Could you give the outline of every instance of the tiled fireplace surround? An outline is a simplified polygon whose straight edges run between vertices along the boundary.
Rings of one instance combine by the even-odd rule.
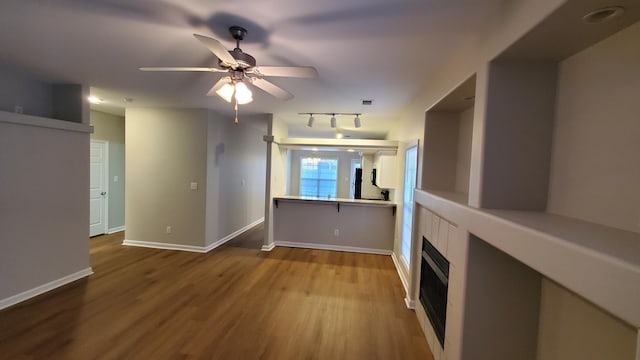
[[[627,322],[637,320],[633,309],[622,309],[625,305],[605,296],[604,292],[613,291],[620,295],[637,298],[637,289],[624,289],[617,284],[587,300],[535,269],[539,268],[554,278],[564,278],[562,268],[545,270],[546,266],[554,264],[567,253],[563,251],[540,258],[538,252],[525,245],[521,252],[513,249],[525,243],[545,237],[552,238],[552,234],[535,234],[531,237],[523,236],[529,229],[523,226],[522,218],[516,223],[499,211],[482,211],[451,202],[439,196],[416,190],[416,227],[414,235],[414,249],[419,249],[424,235],[450,262],[445,346],[440,345],[419,298],[419,275],[412,280],[408,302],[415,306],[416,314],[436,360],[471,359],[538,359],[586,359],[579,351],[589,351],[593,346],[606,355],[591,354],[592,358],[629,360],[640,359],[630,353],[636,353],[640,336],[635,327]],[[573,266],[567,265],[568,270],[583,269],[578,277],[591,278],[599,265],[595,262],[588,264],[589,259],[579,259]],[[538,244],[546,250],[562,247],[567,244],[552,244]],[[573,341],[581,341],[583,350],[572,351]],[[626,276],[617,270],[602,268],[613,276]],[[581,293],[599,285],[576,286]],[[577,332],[575,339],[563,338],[568,332]],[[552,318],[568,312],[565,318]],[[411,254],[420,262],[418,252]],[[497,231],[490,229],[497,221]],[[411,270],[419,273],[419,265]],[[563,341],[568,345],[557,345]]]

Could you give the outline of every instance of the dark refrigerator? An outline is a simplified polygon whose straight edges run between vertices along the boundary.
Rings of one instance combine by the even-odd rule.
[[[354,199],[361,199],[362,195],[362,169],[360,168],[356,168],[355,170],[354,191]]]

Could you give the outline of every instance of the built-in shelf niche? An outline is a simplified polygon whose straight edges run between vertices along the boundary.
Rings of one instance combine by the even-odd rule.
[[[523,291],[534,291],[534,302],[528,305],[530,312],[538,311],[553,323],[545,325],[530,321],[526,328],[519,322],[504,321],[503,333],[527,331],[534,339],[537,326],[576,328],[571,320],[556,318],[553,314],[561,314],[565,298],[571,297],[572,304],[586,304],[593,317],[609,319],[616,331],[627,328],[627,338],[640,329],[639,293],[640,274],[640,166],[635,158],[640,151],[640,124],[637,120],[640,108],[637,98],[640,88],[637,65],[640,61],[640,48],[634,46],[640,36],[640,2],[623,0],[617,3],[627,9],[623,17],[599,25],[582,23],[581,17],[595,8],[591,1],[568,0],[529,32],[477,71],[472,154],[468,203],[456,193],[451,170],[436,183],[426,180],[434,168],[429,160],[446,158],[429,146],[430,113],[427,113],[422,189],[414,193],[416,202],[458,226],[460,232],[468,231],[469,239],[460,242],[460,249],[469,244],[465,265],[466,279],[451,286],[466,294],[462,345],[449,348],[452,359],[514,359],[483,347],[490,340],[483,336],[491,323],[484,316],[491,310],[502,316],[510,311],[486,302],[486,287],[502,285],[506,272],[518,273],[527,285]],[[572,340],[542,331],[538,347],[549,341],[566,345]],[[519,292],[506,289],[500,292],[517,303]],[[564,358],[604,358],[581,356],[582,352],[572,349]],[[536,349],[529,345],[526,358],[534,358]],[[577,327],[594,327],[593,322],[584,320]],[[609,333],[598,327],[593,339]],[[468,351],[477,346],[487,357]],[[449,252],[457,253],[454,242],[449,241]],[[640,355],[640,341],[634,351]],[[536,301],[546,302],[537,309]]]
[[[476,78],[475,74],[463,82],[426,111],[425,123],[422,188],[430,192],[438,194],[460,203],[467,204],[468,200],[471,150],[471,141],[473,129]]]
[[[640,24],[627,25],[638,19],[638,5],[628,4],[626,19],[616,24],[620,32],[613,34],[612,24],[587,24],[577,21],[570,37],[562,35],[572,45],[540,47],[549,42],[542,38],[557,27],[560,34],[561,18],[572,12],[574,18],[591,10],[573,1],[561,8],[545,22],[488,64],[486,71],[486,99],[480,112],[484,117],[483,159],[480,204],[481,208],[548,212],[633,232],[640,233],[640,188],[640,167],[638,163],[640,124],[637,120],[640,105],[632,95],[640,92],[640,82],[637,75],[637,65],[640,61],[640,50],[633,46],[640,34]],[[595,35],[597,26],[603,26],[599,37]],[[575,48],[574,43],[581,43],[584,48]]]

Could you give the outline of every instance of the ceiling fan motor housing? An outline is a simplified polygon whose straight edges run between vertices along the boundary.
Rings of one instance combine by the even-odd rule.
[[[256,66],[256,61],[254,57],[248,54],[243,52],[238,48],[228,52],[232,55],[232,56],[238,63],[240,68],[244,69],[251,68]]]

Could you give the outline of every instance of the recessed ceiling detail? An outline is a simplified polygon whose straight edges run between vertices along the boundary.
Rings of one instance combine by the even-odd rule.
[[[624,13],[625,9],[620,6],[611,6],[609,7],[601,8],[593,11],[583,16],[583,20],[587,23],[594,24],[602,23],[613,19],[620,16]]]

